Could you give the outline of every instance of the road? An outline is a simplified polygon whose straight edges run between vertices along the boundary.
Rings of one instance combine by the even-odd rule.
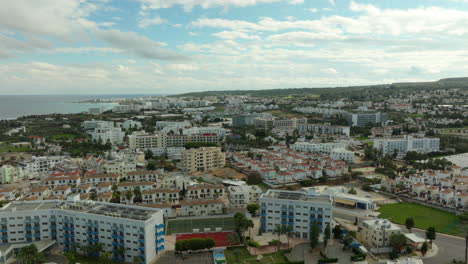
[[[437,233],[436,238],[434,242],[438,247],[439,250],[437,255],[423,260],[425,264],[445,264],[450,262],[454,259],[460,260],[464,260],[465,248],[465,242],[464,238],[447,235],[441,233]],[[338,209],[334,208],[333,212],[333,216],[337,218],[344,219],[349,221],[354,222],[356,217],[358,217],[359,221],[373,218],[367,217],[367,211]],[[418,229],[414,228],[413,231],[415,233],[419,236],[425,238],[425,230]]]

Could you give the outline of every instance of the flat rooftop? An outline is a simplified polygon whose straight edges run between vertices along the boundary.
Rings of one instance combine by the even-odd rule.
[[[267,192],[261,195],[261,198],[268,198],[286,200],[308,201],[312,202],[316,202],[331,203],[330,199],[328,197],[320,196],[315,196],[307,195],[307,194],[303,192],[291,191],[268,190]]]
[[[0,213],[4,212],[27,211],[50,210],[52,209],[79,212],[114,217],[134,220],[145,221],[151,218],[153,214],[159,211],[159,209],[124,205],[90,201],[57,201],[53,200],[51,201],[29,201],[13,202],[6,205],[0,209]]]

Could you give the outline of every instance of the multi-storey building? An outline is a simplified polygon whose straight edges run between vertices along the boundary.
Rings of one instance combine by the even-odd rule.
[[[326,124],[299,124],[297,127],[299,133],[305,133],[309,132],[314,134],[333,135],[342,135],[349,136],[350,134],[350,127],[346,126],[341,126]]]
[[[265,193],[261,195],[259,199],[260,207],[260,231],[266,233],[272,233],[277,225],[288,225],[292,227],[294,236],[298,238],[310,239],[311,228],[314,223],[317,223],[322,236],[327,225],[331,225],[332,217],[332,202],[329,197],[308,195],[306,192],[274,190],[270,189]]]
[[[125,135],[125,131],[124,133],[121,128],[115,127],[110,127],[101,128],[103,127],[98,127],[93,130],[90,134],[91,134],[92,140],[97,142],[100,141],[103,143],[111,142],[109,143],[114,144],[122,144],[124,140]]]
[[[94,130],[94,129],[99,127],[102,128],[110,128],[114,127],[114,125],[113,121],[92,120],[91,120],[87,120],[86,122],[85,120],[82,124],[83,129],[88,130]]]
[[[153,134],[147,133],[143,131],[137,131],[128,136],[129,144],[129,148],[136,149],[145,149],[161,147],[158,144],[158,136],[157,134]]]
[[[361,113],[350,113],[346,114],[346,117],[349,125],[352,126],[365,127],[366,125],[373,124],[371,125],[385,123],[387,120],[387,115],[386,113],[376,112],[363,112]]]
[[[259,203],[258,202],[260,196],[263,192],[261,188],[255,185],[241,185],[239,186],[232,186],[228,187],[227,191],[229,194],[229,199],[231,207],[244,207],[249,204]]]
[[[9,165],[4,165],[0,167],[0,183],[5,184],[11,183],[22,179],[26,176],[24,173],[22,168]]]
[[[305,117],[299,117],[299,118],[279,119],[275,119],[273,122],[273,128],[277,129],[288,130],[292,130],[297,129],[299,125],[303,125],[307,124],[307,118]]]
[[[80,249],[88,245],[101,244],[105,252],[112,252],[112,260],[144,264],[152,262],[160,254],[164,251],[164,228],[163,211],[158,209],[96,202],[74,201],[36,201],[32,202],[13,202],[0,209],[0,227],[2,231],[0,245],[34,242],[32,241],[54,240],[64,251],[68,251],[72,245],[78,245]]]
[[[125,177],[126,181],[131,182],[157,182],[159,177],[161,177],[158,171],[131,171],[133,172],[128,172],[126,176]]]
[[[119,174],[120,176],[124,176],[128,173],[136,170],[136,164],[135,162],[115,161],[109,161],[111,162],[106,162],[103,167],[104,171],[109,174]]]
[[[194,172],[201,171],[201,172],[213,170],[219,168],[225,167],[225,153],[221,151],[221,147],[203,147],[201,148],[196,148],[184,150],[181,155],[181,169],[187,172]]]
[[[220,200],[183,200],[179,202],[180,207],[176,209],[176,216],[199,216],[218,215],[224,213],[224,203]]]
[[[395,152],[400,153],[405,153],[410,151],[414,151],[420,153],[424,153],[435,152],[439,151],[440,139],[438,138],[417,138],[407,135],[402,138],[394,138],[374,139],[373,147],[376,149],[382,150],[383,154],[391,154]]]
[[[197,200],[212,199],[216,199],[221,198],[225,196],[224,186],[222,185],[208,184],[203,184],[201,185],[196,185],[188,186],[187,188],[186,195],[185,195],[188,200]]]
[[[192,126],[190,122],[188,121],[157,121],[156,123],[156,127],[155,127],[158,131],[163,129],[166,128],[166,127],[174,130],[174,132],[178,132],[178,129],[182,129],[187,127],[191,127]]]
[[[153,189],[149,190],[146,190],[142,192],[143,203],[154,204],[161,204],[166,203],[177,204],[179,201],[179,196],[180,190],[178,189]]]
[[[345,149],[346,145],[342,143],[322,143],[302,142],[297,142],[291,146],[291,148],[297,151],[313,153],[321,154],[325,154],[330,155],[333,150],[338,149]]]
[[[358,240],[362,242],[369,249],[390,247],[390,239],[391,235],[401,233],[402,231],[400,227],[392,223],[388,220],[384,219],[376,219],[374,220],[366,220],[362,221],[359,225],[357,236]]]

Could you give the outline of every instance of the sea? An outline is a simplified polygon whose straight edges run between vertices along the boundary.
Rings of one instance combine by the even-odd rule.
[[[56,113],[62,114],[79,113],[94,107],[104,107],[110,110],[116,103],[109,102],[87,103],[77,103],[80,102],[98,99],[119,99],[136,98],[148,96],[159,96],[157,95],[152,95],[134,94],[130,95],[126,94],[122,95],[117,94],[113,95],[0,95],[0,119],[15,119],[22,116],[33,115],[51,114]]]

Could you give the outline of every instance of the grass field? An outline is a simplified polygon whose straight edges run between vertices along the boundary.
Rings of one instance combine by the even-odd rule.
[[[235,227],[234,223],[234,219],[231,217],[224,217],[220,218],[210,218],[198,219],[176,220],[168,220],[167,234],[169,235],[181,233],[192,233],[194,229],[199,229],[202,233],[205,228],[211,228],[211,231],[216,231],[216,228],[221,227],[223,231],[233,231]]]
[[[53,140],[67,140],[77,138],[79,137],[79,135],[71,134],[58,134],[50,136],[50,139]]]
[[[28,147],[16,147],[12,145],[8,144],[0,144],[0,153],[7,152],[27,152],[32,150]]]
[[[437,232],[461,236],[464,234],[463,230],[468,224],[461,221],[459,217],[454,214],[429,207],[410,203],[396,203],[392,204],[382,205],[378,211],[382,213],[379,216],[379,217],[388,219],[393,222],[404,225],[406,218],[413,217],[415,223],[415,227],[423,229],[426,229],[431,226],[434,226]]]
[[[263,257],[261,261],[257,261],[257,256],[250,255],[246,248],[231,248],[233,249],[228,249],[224,251],[225,256],[228,264],[255,264],[259,263],[264,264],[269,264],[282,263],[280,264],[288,263],[287,259],[281,251],[276,253],[262,255]]]

